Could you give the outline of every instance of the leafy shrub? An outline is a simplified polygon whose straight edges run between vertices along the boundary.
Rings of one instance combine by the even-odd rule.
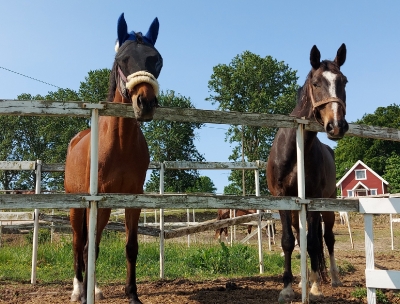
[[[354,273],[356,270],[354,266],[350,263],[346,261],[342,261],[340,265],[338,265],[338,270],[340,275],[344,275],[350,273]]]
[[[385,304],[389,303],[388,299],[384,292],[380,289],[376,289],[376,299],[378,304]],[[367,297],[367,289],[365,288],[357,287],[356,290],[351,293],[352,296],[358,299],[363,299]]]

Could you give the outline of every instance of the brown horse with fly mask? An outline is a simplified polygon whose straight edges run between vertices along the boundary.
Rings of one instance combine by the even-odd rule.
[[[124,13],[119,18],[117,27],[118,39],[116,48],[117,52],[110,77],[108,101],[131,105],[134,110],[135,118],[110,117],[103,116],[99,117],[98,184],[98,193],[116,193],[139,194],[143,193],[143,187],[150,159],[147,143],[140,128],[140,121],[151,121],[158,105],[157,96],[159,89],[157,79],[162,67],[162,57],[154,46],[158,35],[159,25],[157,17],[153,22],[146,34],[132,32],[128,33]],[[71,141],[68,148],[65,171],[65,192],[70,193],[90,193],[90,128],[77,134]],[[70,301],[80,301],[86,304],[87,296],[87,271],[83,279],[82,272],[87,269],[88,253],[88,209],[70,209],[70,217],[73,233],[74,271],[75,271],[74,286]],[[138,251],[138,244],[137,237],[140,209],[126,208],[125,213],[127,273],[125,292],[129,299],[129,304],[142,304],[137,295],[136,276],[136,262]],[[109,219],[111,209],[98,209],[96,243],[96,258],[98,257],[101,234]],[[102,292],[96,287],[96,299],[102,299]]]
[[[346,59],[346,47],[343,43],[338,50],[334,61],[320,60],[320,53],[316,45],[311,49],[310,60],[312,68],[303,86],[299,91],[297,105],[290,115],[300,118],[304,117],[310,120],[315,120],[323,126],[329,139],[340,140],[348,129],[348,124],[345,119],[346,109],[346,98],[345,87],[347,80],[340,70]],[[333,150],[318,139],[317,132],[309,131],[304,131],[305,198],[336,198],[336,178],[334,156]],[[298,196],[297,177],[296,129],[280,128],[276,134],[267,164],[267,178],[269,190],[273,196]],[[325,260],[323,252],[323,244],[321,222],[321,213],[325,226],[324,239],[329,252],[332,286],[340,286],[341,284],[334,256],[334,240],[333,228],[335,217],[334,212],[307,212],[308,231],[307,236],[307,249],[311,263],[310,283],[311,287],[310,298],[321,296],[320,279],[325,277]],[[284,287],[279,296],[279,302],[291,302],[294,298],[294,293],[292,287],[293,277],[291,267],[291,257],[295,244],[295,238],[291,226],[295,228],[299,244],[299,231],[298,212],[286,211],[280,211],[282,227],[282,236],[281,243],[285,258],[285,268],[283,276]]]

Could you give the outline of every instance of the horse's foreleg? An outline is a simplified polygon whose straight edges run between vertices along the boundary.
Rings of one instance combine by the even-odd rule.
[[[82,273],[85,271],[85,267],[83,255],[84,248],[86,241],[86,232],[85,213],[85,209],[70,209],[70,219],[73,235],[73,246],[74,266],[74,270],[75,276],[73,280],[73,289],[70,300],[73,302],[79,302],[83,291],[83,277]]]
[[[333,232],[333,228],[335,220],[335,216],[334,212],[321,212],[325,225],[325,232],[324,237],[327,248],[328,248],[330,263],[331,285],[334,287],[342,286],[343,285],[340,279],[339,271],[338,270],[335,259],[334,255],[334,251],[335,237]]]
[[[138,252],[138,240],[137,236],[138,228],[138,224],[140,213],[140,209],[126,208],[125,213],[126,242],[127,273],[127,278],[126,283],[125,292],[129,299],[129,304],[142,304],[138,297],[137,291],[136,278],[136,264]]]
[[[319,212],[308,212],[307,221],[308,225],[307,242],[307,251],[309,255],[311,264],[311,271],[309,279],[311,285],[310,294],[310,299],[318,298],[322,295],[320,274],[325,271],[325,260],[323,254],[322,232],[321,221],[321,217]]]
[[[281,244],[284,255],[285,262],[283,278],[284,287],[280,293],[278,299],[279,303],[290,303],[294,298],[294,292],[292,288],[293,276],[291,266],[291,258],[293,250],[294,250],[295,238],[292,231],[291,224],[291,216],[290,211],[280,211],[279,210],[282,224],[282,231]]]
[[[99,255],[99,246],[103,230],[108,222],[109,216],[110,218],[111,209],[105,208],[107,209],[99,209],[97,217],[97,227],[95,243],[95,262]],[[89,242],[87,236],[87,240],[83,252],[83,257],[86,268],[85,274],[83,282],[83,286],[80,299],[82,304],[85,304],[87,300],[87,290],[88,274],[87,270],[88,260],[88,248]],[[95,299],[98,300],[104,299],[103,293],[98,286],[95,277]],[[86,223],[89,223],[88,212],[87,214]],[[86,235],[88,235],[88,228],[86,231]]]

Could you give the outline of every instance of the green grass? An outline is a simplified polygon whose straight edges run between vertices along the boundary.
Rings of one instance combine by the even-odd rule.
[[[258,251],[257,246],[236,244],[229,248],[223,243],[211,242],[207,244],[192,243],[189,248],[185,242],[179,242],[167,241],[165,245],[165,279],[185,278],[193,280],[213,279],[223,277],[232,277],[251,276],[259,274],[258,257]],[[73,257],[71,239],[70,235],[61,238],[52,244],[46,236],[39,233],[38,259],[37,278],[40,282],[46,283],[73,280]],[[105,231],[101,242],[99,259],[96,265],[97,278],[100,283],[124,282],[126,274],[125,243],[125,233]],[[25,240],[12,245],[4,244],[0,249],[0,280],[23,282],[30,280],[32,248],[30,235],[26,235]],[[158,280],[160,271],[159,260],[159,242],[155,240],[151,242],[139,242],[139,252],[136,269],[138,282]],[[279,254],[266,251],[264,255],[265,275],[276,275],[282,273],[284,260]],[[299,260],[294,257],[293,266],[293,272],[299,271]]]
[[[361,300],[367,298],[367,290],[366,288],[358,287],[350,294],[354,297]],[[384,304],[389,303],[389,301],[387,297],[381,289],[376,289],[376,299],[378,304]]]

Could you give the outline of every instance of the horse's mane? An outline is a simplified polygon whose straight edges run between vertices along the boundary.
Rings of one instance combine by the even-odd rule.
[[[115,95],[115,91],[117,87],[116,79],[115,74],[116,76],[116,70],[117,64],[115,60],[110,74],[109,81],[109,89],[107,99],[108,102],[113,102]]]

